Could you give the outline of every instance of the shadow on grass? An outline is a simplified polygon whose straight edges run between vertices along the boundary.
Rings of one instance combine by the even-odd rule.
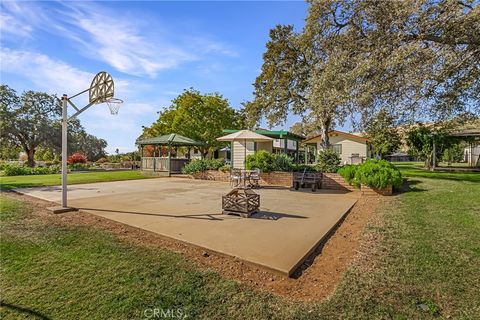
[[[52,319],[37,311],[22,307],[10,304],[3,301],[0,301],[0,307],[1,307],[29,316],[35,317],[40,319],[47,320]]]
[[[416,180],[404,179],[403,185],[398,188],[395,189],[395,194],[400,194],[410,192],[423,192],[428,190],[424,189],[415,186],[418,184],[420,184],[423,182],[419,180]]]
[[[0,189],[2,192],[5,191],[11,190],[17,188],[40,187],[45,185],[42,183],[32,183],[28,182],[22,183],[17,182],[11,183],[6,183],[0,182]]]

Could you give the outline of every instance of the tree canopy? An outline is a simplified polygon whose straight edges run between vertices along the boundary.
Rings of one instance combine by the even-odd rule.
[[[217,93],[209,94],[202,94],[198,91],[190,88],[173,100],[171,106],[160,112],[158,120],[149,127],[144,127],[142,137],[153,137],[172,133],[176,133],[198,141],[204,142],[210,147],[217,147],[222,144],[215,139],[222,135],[224,129],[240,129],[244,123],[242,114],[231,107],[226,99],[221,95]],[[208,152],[208,148],[204,148],[204,154]]]
[[[26,153],[29,166],[34,166],[36,151],[40,149],[44,152],[48,150],[60,155],[61,151],[61,107],[57,102],[54,96],[42,92],[26,91],[19,96],[16,91],[5,85],[0,85],[0,136],[2,141],[1,148],[5,148],[20,147]],[[107,142],[85,132],[78,119],[73,119],[69,121],[68,136],[68,152],[70,153],[79,151],[86,154],[90,160],[95,160],[105,155],[105,149]],[[1,152],[10,158],[12,154]]]
[[[401,139],[399,134],[396,129],[396,123],[395,118],[382,108],[375,116],[368,120],[365,129],[368,137],[371,141],[374,153],[382,158],[398,150],[401,145]]]
[[[343,123],[349,115],[358,127],[363,125],[357,119],[368,119],[382,108],[386,109],[398,119],[409,121],[419,117],[437,119],[450,118],[461,112],[480,112],[480,8],[475,0],[455,1],[408,0],[402,1],[320,0],[311,2],[305,26],[301,32],[295,32],[293,26],[280,25],[270,31],[270,39],[267,43],[261,73],[255,81],[255,100],[247,104],[247,111],[250,116],[256,117],[265,116],[270,125],[280,124],[291,113],[302,115],[320,131],[324,145],[328,145],[328,132],[335,123]],[[362,117],[351,117],[358,113]]]
[[[28,165],[33,167],[36,148],[42,144],[45,144],[52,140],[52,128],[56,120],[61,114],[61,108],[56,102],[54,97],[44,93],[29,91],[24,92],[19,98],[14,90],[3,84],[0,88],[0,132],[1,138],[14,144],[22,147],[28,157]]]

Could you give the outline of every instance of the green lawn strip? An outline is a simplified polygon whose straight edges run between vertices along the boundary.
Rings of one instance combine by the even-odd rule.
[[[109,171],[105,172],[72,173],[68,175],[68,184],[74,184],[89,183],[115,181],[130,180],[152,178],[149,176],[144,175],[139,171]],[[14,176],[4,176],[0,177],[0,186],[2,190],[7,190],[15,188],[43,186],[61,185],[61,174],[52,174],[50,175],[36,175]]]
[[[37,225],[30,225],[28,238],[24,236],[24,225],[12,223],[2,235],[1,247],[2,257],[0,282],[2,290],[2,303],[28,309],[55,319],[71,319],[75,318],[98,319],[112,319],[143,318],[143,311],[147,308],[181,309],[188,314],[189,318],[220,319],[232,318],[243,319],[282,319],[296,308],[266,293],[254,292],[232,281],[223,279],[215,273],[195,270],[191,263],[178,254],[172,253],[166,250],[145,248],[131,245],[122,241],[106,232],[84,227],[68,227]],[[17,317],[23,314],[9,307],[2,307],[0,314],[2,318]]]
[[[480,182],[480,172],[451,172],[431,171],[424,169],[422,163],[414,162],[406,162],[402,163],[394,163],[401,172],[403,176],[408,177],[428,178],[433,179],[452,180],[463,181]]]
[[[394,204],[379,209],[386,222],[386,227],[368,230],[383,236],[379,254],[368,257],[372,267],[368,270],[351,268],[342,281],[333,297],[328,303],[319,305],[317,312],[324,315],[338,316],[338,312],[347,318],[366,319],[377,318],[400,319],[435,318],[437,314],[460,319],[474,319],[480,309],[480,300],[478,294],[480,287],[480,211],[480,184],[445,180],[431,180],[423,179],[417,184],[424,192],[411,192],[402,194]]]

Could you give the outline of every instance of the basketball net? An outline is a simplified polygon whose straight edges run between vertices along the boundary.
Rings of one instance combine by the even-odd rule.
[[[118,115],[118,112],[120,108],[123,104],[123,100],[115,98],[111,98],[106,101],[112,115]]]

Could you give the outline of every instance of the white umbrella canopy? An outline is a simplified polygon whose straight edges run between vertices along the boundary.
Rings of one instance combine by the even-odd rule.
[[[246,149],[247,151],[246,143],[247,141],[260,142],[273,141],[274,139],[254,132],[249,130],[240,130],[240,131],[232,133],[222,137],[216,139],[219,141],[244,141],[243,152],[244,150],[244,164],[243,162],[244,170],[246,167],[246,162],[245,164],[246,154]]]
[[[217,138],[218,141],[236,141],[240,140],[249,141],[255,141],[259,142],[266,141],[271,141],[274,139],[254,132],[249,130],[241,130],[236,132],[235,132],[222,137]]]

